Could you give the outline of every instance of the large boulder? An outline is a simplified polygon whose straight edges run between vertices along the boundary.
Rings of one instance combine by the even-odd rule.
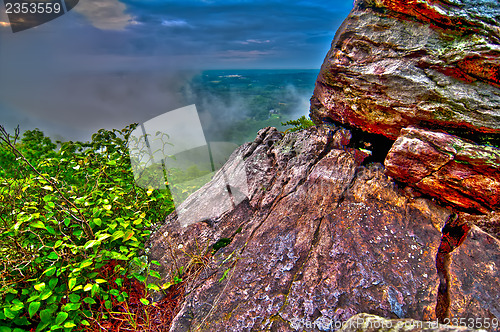
[[[313,324],[339,324],[360,313],[376,314],[388,318],[407,318],[430,321],[436,321],[436,307],[440,282],[435,258],[441,243],[441,230],[450,216],[450,211],[435,204],[430,199],[408,196],[384,173],[382,165],[359,166],[366,154],[348,147],[350,131],[328,126],[283,135],[273,128],[261,130],[256,140],[237,149],[219,173],[231,180],[230,170],[243,163],[247,179],[245,190],[247,197],[231,209],[220,209],[220,214],[208,220],[186,222],[186,217],[181,222],[175,213],[168,217],[165,224],[152,235],[149,250],[150,259],[159,261],[162,267],[156,267],[163,277],[160,286],[182,276],[186,283],[185,296],[169,331],[248,331],[252,330],[293,331],[298,321]],[[198,217],[202,209],[218,195],[219,175],[215,175],[213,180],[193,195],[179,208],[184,216]],[[477,305],[485,311],[496,315],[490,304],[479,301]],[[473,256],[482,249],[480,245],[470,247],[466,254]],[[490,290],[490,299],[499,294],[499,288]],[[474,279],[481,285],[480,276],[471,270]],[[444,308],[454,314],[453,307]]]
[[[310,116],[317,123],[328,121],[338,122],[370,132],[384,135],[396,140],[401,129],[413,125],[429,128],[439,128],[461,135],[474,135],[483,141],[490,140],[500,132],[500,28],[500,2],[489,0],[357,0],[353,10],[338,31],[322,66],[311,102]]]
[[[437,198],[446,203],[469,211],[486,213],[500,208],[500,149],[490,146],[479,145],[465,139],[439,131],[434,131],[413,127],[402,129],[401,134],[394,143],[386,157],[385,161],[386,173],[396,179],[412,186],[422,192]]]

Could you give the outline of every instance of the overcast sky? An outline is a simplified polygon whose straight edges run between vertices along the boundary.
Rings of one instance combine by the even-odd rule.
[[[253,0],[187,0],[179,1],[157,0],[81,0],[71,12],[38,27],[15,33],[9,28],[4,5],[0,2],[0,123],[10,129],[19,123],[22,129],[40,128],[49,135],[60,135],[68,139],[83,139],[99,128],[120,128],[132,122],[143,122],[165,112],[184,106],[177,93],[178,88],[192,75],[204,69],[293,68],[319,68],[329,48],[335,32],[352,8],[352,0],[309,1]]]

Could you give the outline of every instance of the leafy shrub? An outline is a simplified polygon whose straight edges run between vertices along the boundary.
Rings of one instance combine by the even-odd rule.
[[[283,126],[295,126],[291,128],[290,128],[285,131],[289,132],[287,131],[293,132],[309,128],[309,127],[314,126],[314,122],[303,115],[304,116],[302,116],[296,120],[292,120],[282,123]]]
[[[58,330],[70,331],[82,325],[89,325],[89,321],[100,315],[95,310],[102,307],[110,309],[113,303],[126,301],[128,295],[121,286],[125,277],[134,277],[141,282],[146,279],[144,272],[158,278],[157,271],[130,269],[142,264],[139,258],[144,252],[144,244],[150,234],[153,223],[163,218],[175,208],[168,190],[156,190],[138,187],[134,181],[127,144],[127,140],[136,125],[132,125],[120,130],[99,130],[89,142],[62,142],[59,151],[55,150],[56,145],[39,130],[27,131],[22,139],[18,141],[18,129],[12,137],[0,125],[0,257],[0,331],[35,331]],[[101,274],[103,267],[108,270],[111,262],[113,267],[112,274]],[[148,285],[155,290],[156,285]]]

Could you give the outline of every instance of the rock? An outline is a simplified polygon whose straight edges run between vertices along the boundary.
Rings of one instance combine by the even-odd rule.
[[[440,324],[435,321],[421,321],[409,319],[388,319],[373,315],[362,313],[354,316],[344,323],[342,327],[337,331],[342,332],[366,332],[387,331],[396,332],[398,331],[413,332],[430,330],[435,332],[444,331],[452,332],[450,331],[486,331],[486,329],[481,329],[469,328],[466,326],[453,326],[445,324]]]
[[[460,213],[460,219],[465,221],[472,225],[473,224],[477,226],[482,230],[500,240],[500,215],[497,211],[493,211],[485,215],[469,214],[464,212]]]
[[[149,258],[162,264],[157,269],[164,276],[160,284],[168,281],[181,270],[190,272],[183,275],[187,280],[185,298],[172,324],[170,331],[200,330],[205,331],[244,331],[255,330],[292,331],[296,320],[343,322],[357,314],[365,312],[391,318],[410,318],[420,320],[435,320],[438,278],[435,266],[435,257],[441,241],[440,228],[451,213],[427,199],[409,197],[384,173],[382,165],[360,166],[364,155],[359,151],[346,147],[350,137],[349,130],[329,127],[314,127],[283,136],[273,128],[262,129],[254,143],[244,145],[236,151],[221,171],[227,174],[237,160],[243,160],[247,176],[248,197],[238,205],[207,222],[181,223],[175,214],[168,217],[165,225],[153,234],[149,246]],[[200,210],[210,199],[210,187],[218,184],[216,178],[190,197],[189,204],[180,208]],[[213,245],[222,238],[227,245],[214,252]],[[187,215],[198,216],[196,210]]]
[[[499,27],[500,5],[498,1],[484,0],[475,1],[469,0],[357,0],[353,10],[338,31],[322,66],[311,102],[310,116],[317,123],[330,120],[396,139],[401,129],[413,125],[431,128],[441,128],[458,135],[474,135],[482,142],[498,138],[500,131],[500,31]]]
[[[386,171],[388,175],[446,203],[469,211],[487,213],[500,207],[500,149],[494,147],[474,144],[473,142],[439,131],[434,131],[411,127],[401,130],[401,135],[394,143],[385,160]]]
[[[463,244],[453,251],[449,270],[450,274],[450,296],[452,300],[449,311],[451,320],[464,320],[468,322],[475,320],[484,324],[489,321],[491,325],[489,330],[500,331],[500,295],[498,291],[500,288],[500,241],[473,225],[469,233]]]

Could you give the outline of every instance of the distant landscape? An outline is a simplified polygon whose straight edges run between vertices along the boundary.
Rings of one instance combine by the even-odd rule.
[[[248,141],[253,141],[259,129],[269,126],[274,126],[281,130],[285,129],[280,123],[308,114],[309,108],[309,99],[312,94],[319,69],[313,69],[299,70],[217,70],[205,71],[195,77],[182,87],[180,92],[187,104],[195,104],[199,112],[207,141],[228,141],[239,145]]]

